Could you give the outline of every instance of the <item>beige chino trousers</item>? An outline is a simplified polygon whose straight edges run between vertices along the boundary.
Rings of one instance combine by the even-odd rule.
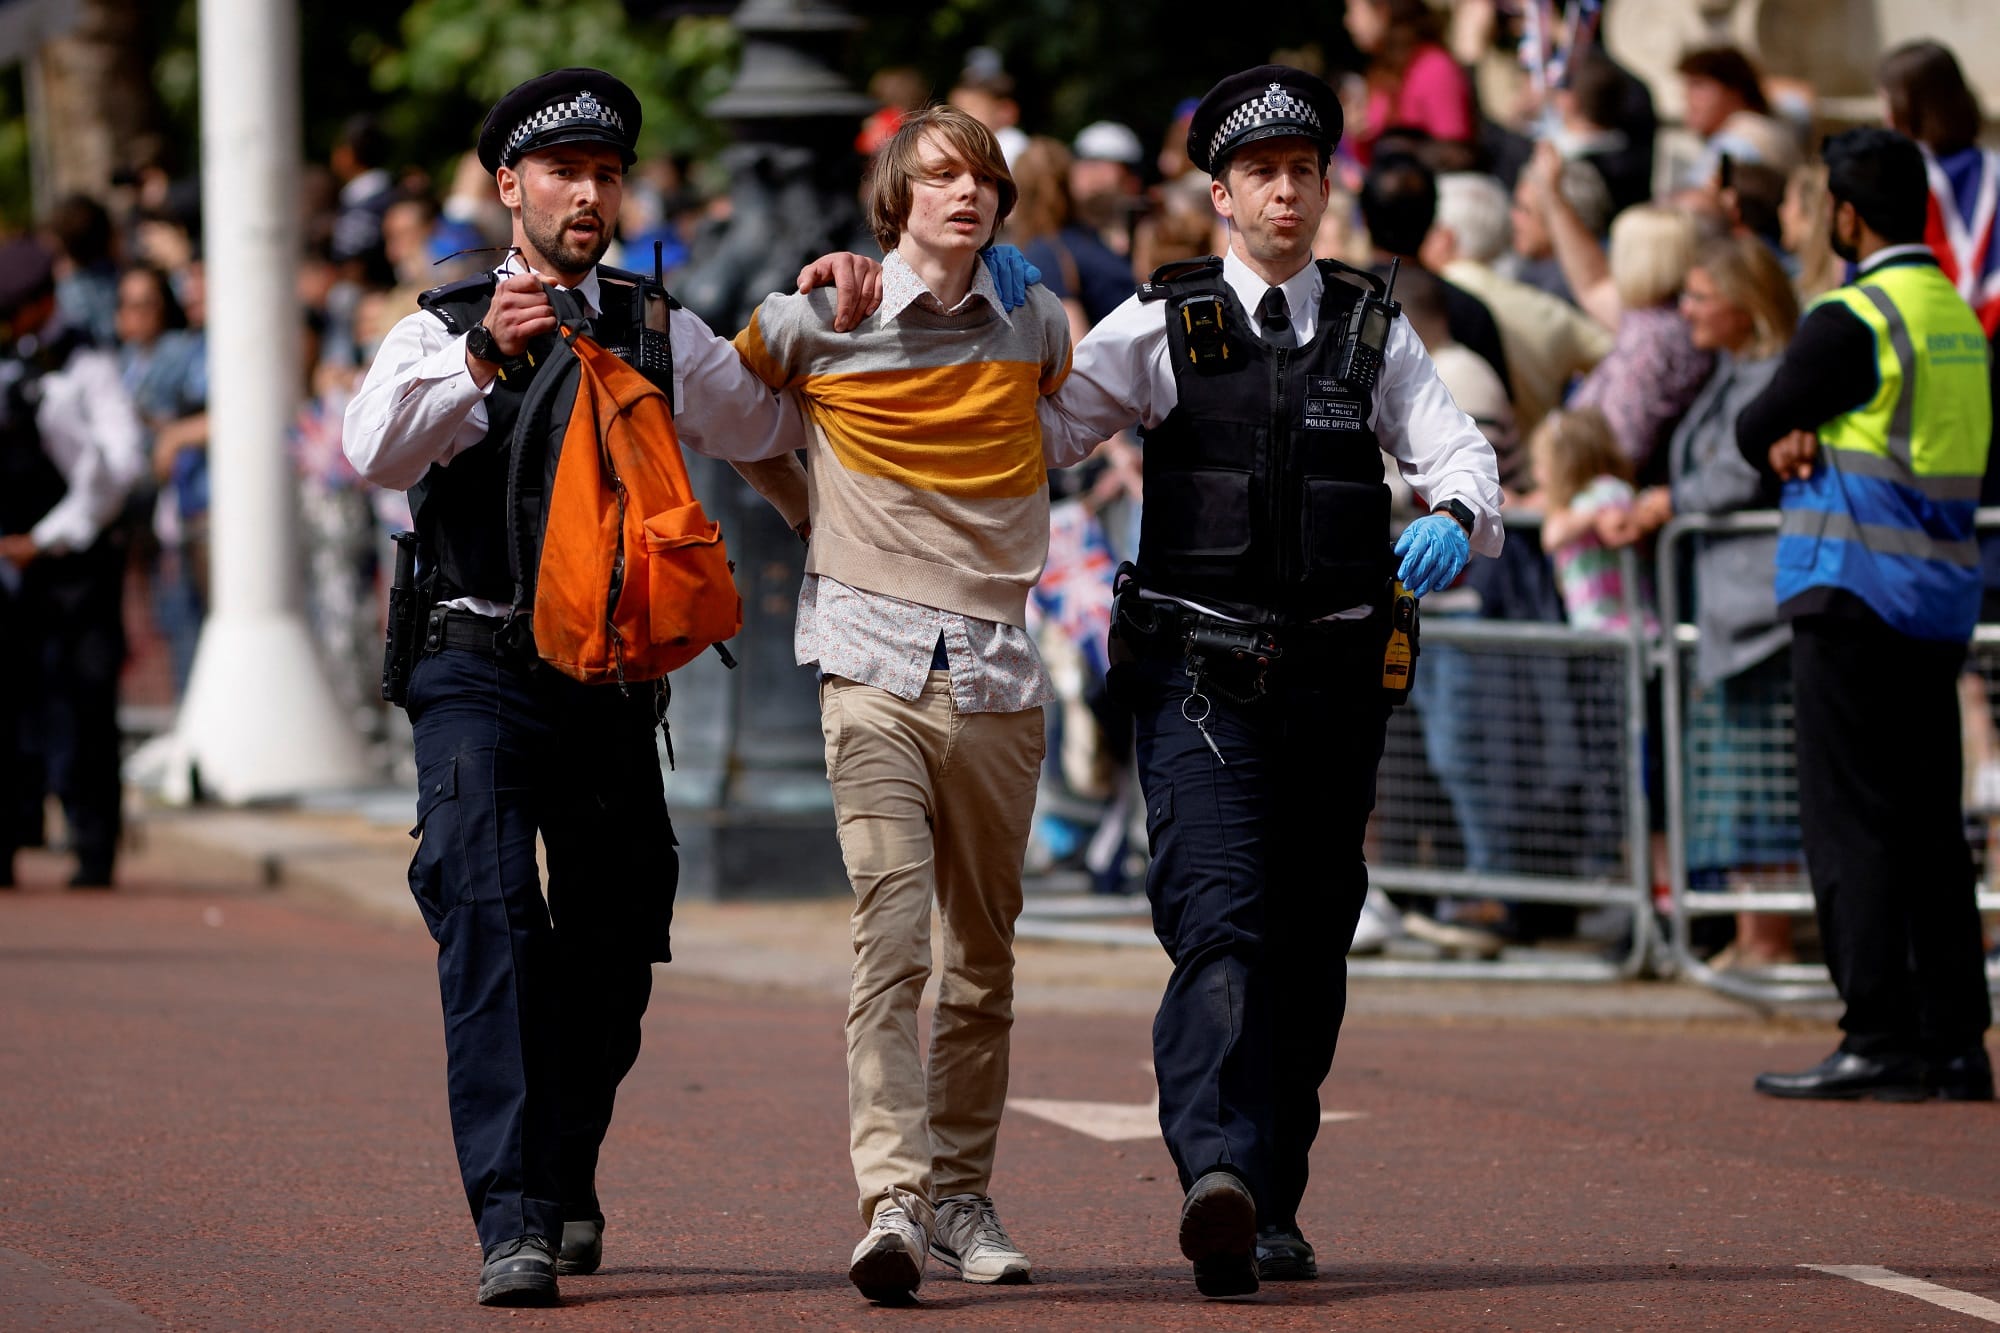
[[[959,713],[953,705],[948,672],[934,671],[915,702],[834,676],[821,684],[822,728],[842,854],[856,898],[851,927],[855,958],[847,1022],[851,1156],[864,1226],[893,1187],[913,1194],[927,1212],[930,1202],[959,1193],[987,1194],[1007,1085],[1013,992],[1013,935],[1022,900],[1021,873],[1045,742],[1041,708],[1009,713]],[[933,966],[930,933],[933,900],[942,924],[941,974],[927,1065],[918,1043],[918,1008]]]

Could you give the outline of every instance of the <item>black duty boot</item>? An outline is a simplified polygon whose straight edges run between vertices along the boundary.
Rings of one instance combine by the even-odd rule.
[[[1258,1273],[1255,1259],[1256,1205],[1248,1188],[1239,1176],[1217,1169],[1200,1176],[1186,1194],[1179,1227],[1179,1241],[1182,1252],[1193,1264],[1197,1289],[1207,1297],[1245,1296],[1258,1290]]]
[[[601,1265],[603,1248],[602,1243],[603,1223],[591,1220],[564,1222],[560,1249],[555,1272],[563,1276],[595,1274]]]
[[[478,1290],[478,1302],[483,1305],[548,1307],[559,1304],[555,1254],[547,1239],[540,1236],[528,1236],[501,1243],[485,1252]]]
[[[1317,1280],[1318,1275],[1315,1252],[1296,1224],[1281,1226],[1268,1226],[1258,1228],[1255,1246],[1256,1272],[1262,1282]]]

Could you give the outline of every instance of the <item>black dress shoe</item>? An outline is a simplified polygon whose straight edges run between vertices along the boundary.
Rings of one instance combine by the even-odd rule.
[[[1914,1056],[1896,1055],[1877,1057],[1837,1050],[1818,1065],[1798,1073],[1765,1073],[1757,1076],[1754,1086],[1758,1092],[1776,1097],[1804,1099],[1870,1099],[1886,1101],[1925,1101],[1931,1094],[1923,1061]]]
[[[1317,1280],[1318,1272],[1313,1247],[1305,1239],[1296,1224],[1287,1226],[1267,1226],[1258,1228],[1255,1245],[1256,1274],[1262,1282]]]
[[[555,1255],[546,1237],[530,1236],[515,1239],[495,1246],[485,1252],[478,1292],[478,1303],[491,1306],[549,1307],[559,1304]]]
[[[560,1248],[555,1271],[562,1276],[595,1274],[601,1265],[603,1224],[597,1221],[583,1220],[564,1222]]]
[[[1227,1171],[1214,1170],[1199,1177],[1186,1195],[1178,1229],[1181,1252],[1193,1263],[1197,1289],[1206,1297],[1228,1297],[1254,1294],[1259,1284],[1255,1258],[1256,1216],[1255,1202],[1243,1180]]]
[[[1950,1101],[1995,1101],[1995,1087],[1991,1059],[1984,1047],[1975,1047],[1970,1051],[1947,1060],[1932,1063],[1928,1072],[1929,1084],[1939,1099]]]

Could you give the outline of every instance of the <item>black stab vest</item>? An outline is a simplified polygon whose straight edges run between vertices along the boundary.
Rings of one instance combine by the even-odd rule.
[[[57,340],[28,352],[9,352],[0,368],[0,534],[14,535],[28,532],[67,495],[68,484],[44,448],[37,417],[42,398],[41,378],[64,365],[78,341],[58,335]]]
[[[1162,304],[1178,398],[1176,409],[1145,435],[1145,498],[1137,572],[1145,588],[1210,604],[1264,623],[1297,623],[1380,600],[1393,567],[1389,535],[1390,495],[1375,434],[1368,421],[1373,392],[1355,389],[1335,377],[1349,313],[1364,294],[1334,261],[1320,261],[1325,284],[1312,340],[1297,349],[1272,348],[1257,335],[1227,283],[1219,258],[1163,267],[1138,294]],[[1212,338],[1191,337],[1184,308],[1220,299],[1226,356]]]
[[[553,358],[559,335],[550,332],[529,346],[536,365],[495,380],[486,398],[488,429],[484,439],[454,455],[447,465],[433,465],[408,493],[426,564],[440,572],[439,601],[466,595],[511,605],[517,590],[508,547],[510,528],[523,536],[520,566],[530,602],[546,516],[545,499],[553,485],[560,447],[575,402],[576,378],[572,373],[548,397],[547,425],[526,441],[515,524],[509,524],[508,506],[513,436],[529,391],[546,366],[573,367],[572,357]],[[649,292],[667,301],[670,309],[679,304],[647,277],[604,266],[597,268],[602,312],[579,331],[641,370],[673,400],[669,340],[648,335],[641,355],[642,304]],[[418,302],[456,338],[484,319],[498,280],[490,273],[424,292]]]

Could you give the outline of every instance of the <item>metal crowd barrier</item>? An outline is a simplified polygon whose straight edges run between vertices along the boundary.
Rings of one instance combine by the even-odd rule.
[[[1644,769],[1648,656],[1636,558],[1622,552],[1630,631],[1590,631],[1559,624],[1475,619],[1426,608],[1413,699],[1391,716],[1368,839],[1369,881],[1391,893],[1625,909],[1631,920],[1630,943],[1622,955],[1513,949],[1497,960],[1350,957],[1349,968],[1358,975],[1606,982],[1638,975],[1656,949]]]
[[[1810,917],[1814,904],[1802,863],[1751,887],[1696,888],[1691,885],[1689,848],[1698,828],[1723,807],[1754,801],[1767,816],[1796,822],[1797,792],[1788,680],[1754,730],[1738,725],[1727,739],[1731,748],[1718,763],[1690,763],[1690,735],[1699,735],[1707,723],[1692,717],[1689,661],[1700,640],[1696,626],[1681,623],[1683,551],[1699,536],[1767,533],[1778,530],[1777,511],[1746,511],[1724,515],[1690,515],[1674,519],[1661,531],[1657,548],[1657,578],[1662,634],[1654,659],[1661,673],[1669,890],[1664,965],[1714,990],[1753,1003],[1773,1006],[1837,998],[1823,965],[1795,964],[1724,971],[1696,956],[1692,938],[1694,921],[1702,917],[1751,911]],[[1971,657],[1993,697],[2000,671],[2000,624],[1980,624],[1974,634]],[[2000,892],[1995,892],[1988,850],[1981,839],[1975,846],[1981,865],[1980,911],[2000,911]],[[1976,520],[1981,531],[2000,529],[2000,507],[1980,510]]]

